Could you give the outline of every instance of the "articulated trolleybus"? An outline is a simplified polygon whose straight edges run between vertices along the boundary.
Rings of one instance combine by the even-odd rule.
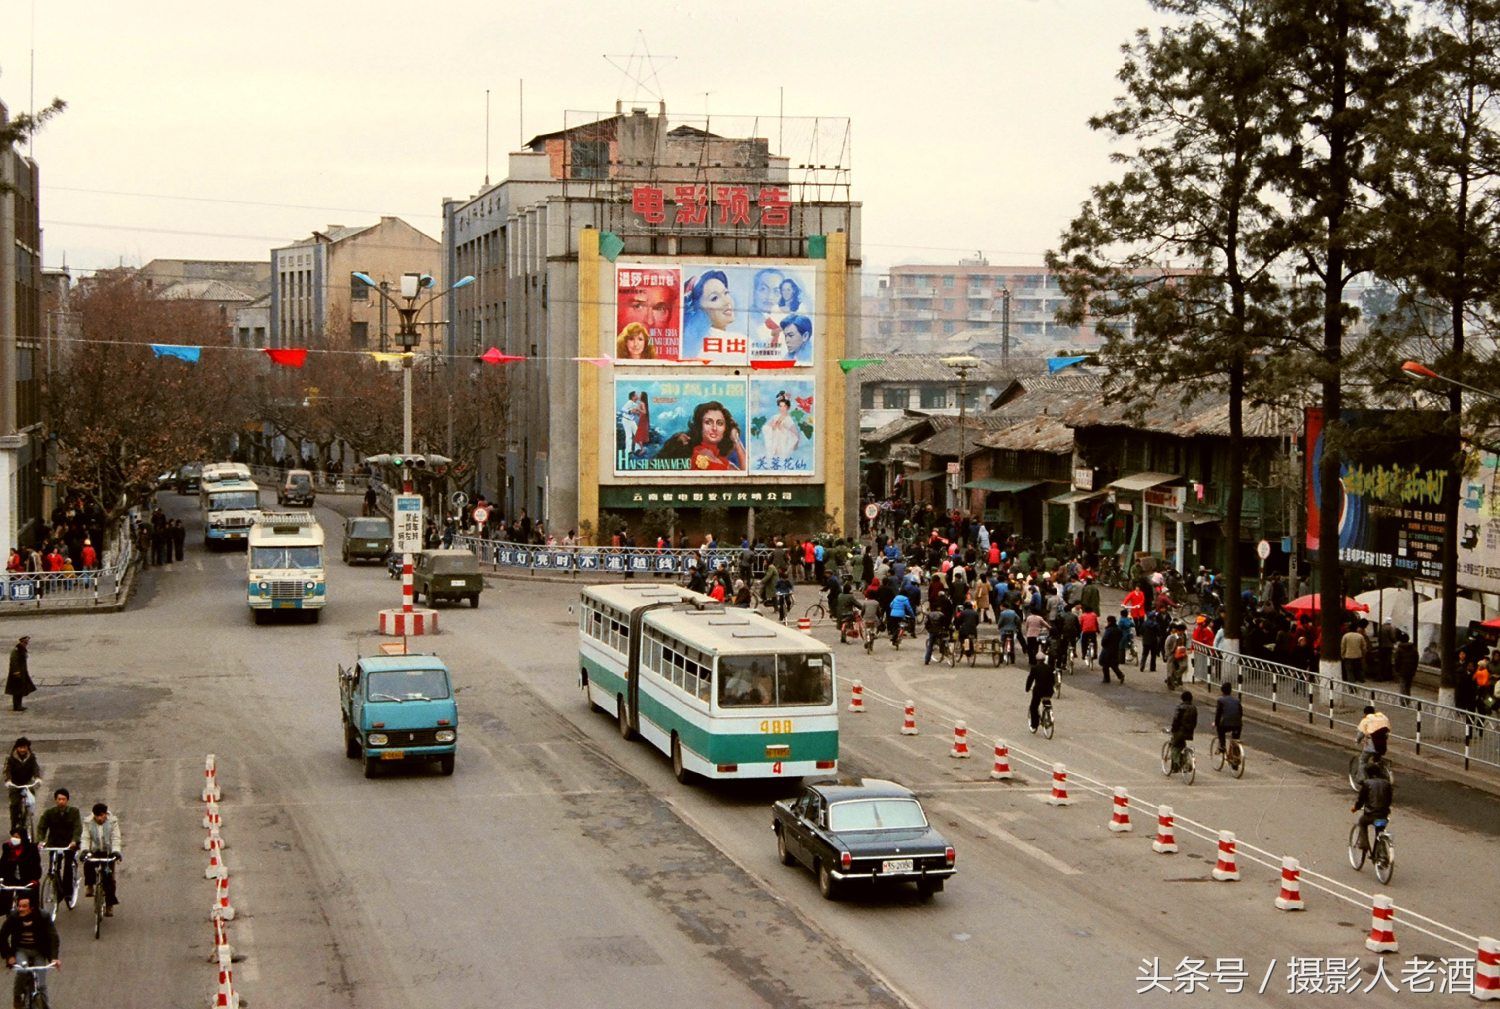
[[[676,779],[798,777],[836,771],[838,756],[838,709],[833,656],[825,644],[744,608],[727,608],[710,597],[668,584],[623,584],[584,588],[579,609],[581,685],[594,708],[615,713],[624,739],[639,734],[670,757]]]

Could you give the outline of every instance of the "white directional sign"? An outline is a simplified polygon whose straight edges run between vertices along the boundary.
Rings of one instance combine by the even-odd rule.
[[[486,524],[489,516],[489,509],[483,505],[478,505],[473,510],[473,519],[476,525],[482,526]]]
[[[423,504],[421,496],[414,494],[399,494],[393,496],[393,549],[396,554],[419,553],[423,548],[423,531],[424,527]]]

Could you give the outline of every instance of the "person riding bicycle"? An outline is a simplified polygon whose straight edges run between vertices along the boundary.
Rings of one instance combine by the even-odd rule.
[[[893,644],[897,643],[900,634],[903,628],[915,618],[915,612],[909,599],[905,594],[898,593],[892,597],[888,606],[886,623]]]
[[[779,618],[784,622],[788,611],[792,603],[793,583],[786,574],[780,574],[775,583],[775,604]]]
[[[954,621],[957,634],[957,643],[960,655],[969,655],[973,653],[979,629],[980,615],[972,603],[966,600],[959,609]]]
[[[1071,672],[1071,642],[1060,628],[1061,620],[1053,624],[1050,634],[1047,638],[1048,644],[1046,653],[1049,666],[1059,674],[1065,671]]]
[[[7,887],[29,887],[27,891],[9,890],[0,891],[0,914],[8,914],[18,896],[29,894],[34,904],[38,903],[42,870],[39,847],[27,837],[17,824],[11,831],[9,836],[0,851],[0,883]]]
[[[935,647],[938,646],[941,660],[944,647],[951,635],[951,621],[945,606],[934,603],[927,613],[924,626],[927,636],[926,648],[923,665],[929,664]]]
[[[106,900],[105,916],[113,916],[113,906],[118,904],[115,872],[102,873],[90,858],[112,858],[117,862],[123,861],[122,843],[118,819],[110,813],[105,803],[99,802],[92,806],[92,815],[84,822],[81,840],[81,855],[84,859],[86,895],[93,896],[95,883],[101,878]]]
[[[1170,731],[1171,739],[1172,765],[1174,772],[1179,769],[1186,744],[1194,738],[1198,719],[1198,713],[1191,691],[1184,690],[1180,696],[1180,702],[1174,712]]]
[[[23,786],[41,782],[42,772],[28,737],[20,737],[15,742],[5,762],[4,769],[4,778],[7,785]],[[10,808],[10,823],[15,824],[20,822],[23,800],[23,788],[8,788]]]
[[[61,881],[63,897],[72,893],[77,849],[81,839],[82,819],[78,810],[70,805],[70,794],[67,788],[58,788],[54,793],[54,806],[49,808],[39,816],[36,826],[39,846],[70,849],[63,861]]]
[[[38,967],[46,965],[60,966],[60,942],[54,923],[47,915],[41,913],[34,899],[23,896],[17,902],[17,912],[7,918],[0,928],[0,954],[4,955],[8,967]],[[40,1004],[46,1005],[47,971],[33,972],[34,989],[41,998]],[[13,1005],[21,1006],[26,976],[17,972],[13,990]]]
[[[1049,663],[1039,653],[1031,663],[1023,689],[1030,693],[1030,701],[1028,709],[1029,726],[1034,732],[1040,723],[1040,708],[1043,700],[1053,698],[1055,691],[1055,676]]]
[[[1360,829],[1360,849],[1369,851],[1369,827],[1377,820],[1388,820],[1390,816],[1394,787],[1383,759],[1376,754],[1366,765],[1365,776],[1361,784],[1355,803],[1351,808],[1351,812],[1363,811],[1358,822]]]
[[[1360,764],[1362,775],[1372,760],[1385,757],[1391,727],[1389,719],[1384,713],[1377,711],[1373,705],[1366,705],[1361,720],[1358,724],[1356,742],[1362,746]]]
[[[834,611],[839,625],[842,638],[845,633],[853,633],[856,615],[860,613],[860,606],[858,601],[850,588],[844,587],[836,599]]]
[[[1220,751],[1227,753],[1226,735],[1230,735],[1236,740],[1240,739],[1243,725],[1243,708],[1241,700],[1233,695],[1230,682],[1224,682],[1221,686],[1221,695],[1216,703],[1213,723]]]
[[[1007,604],[996,616],[996,623],[1000,638],[1001,650],[1013,664],[1014,658],[1015,642],[1020,630],[1020,616],[1014,608]]]

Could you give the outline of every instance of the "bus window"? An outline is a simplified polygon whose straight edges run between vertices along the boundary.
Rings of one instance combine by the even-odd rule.
[[[832,698],[831,667],[828,656],[796,653],[779,655],[779,690],[778,703],[782,705],[817,704],[829,704]]]
[[[786,654],[784,655],[724,656],[719,659],[719,681],[718,702],[720,707],[756,707],[798,705],[826,705],[832,703],[832,683],[830,657],[826,655]]]

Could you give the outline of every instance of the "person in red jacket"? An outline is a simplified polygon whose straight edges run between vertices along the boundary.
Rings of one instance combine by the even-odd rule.
[[[1133,587],[1124,597],[1122,605],[1128,609],[1133,620],[1140,622],[1146,615],[1145,595],[1139,587]]]
[[[85,539],[81,552],[81,559],[83,568],[87,570],[92,570],[98,566],[98,559],[97,552],[93,546],[90,539]]]
[[[1199,615],[1196,619],[1195,627],[1192,634],[1192,640],[1194,644],[1193,655],[1194,678],[1207,682],[1206,672],[1208,660],[1208,653],[1200,650],[1198,646],[1209,648],[1213,646],[1215,638],[1215,633],[1205,615]]]

